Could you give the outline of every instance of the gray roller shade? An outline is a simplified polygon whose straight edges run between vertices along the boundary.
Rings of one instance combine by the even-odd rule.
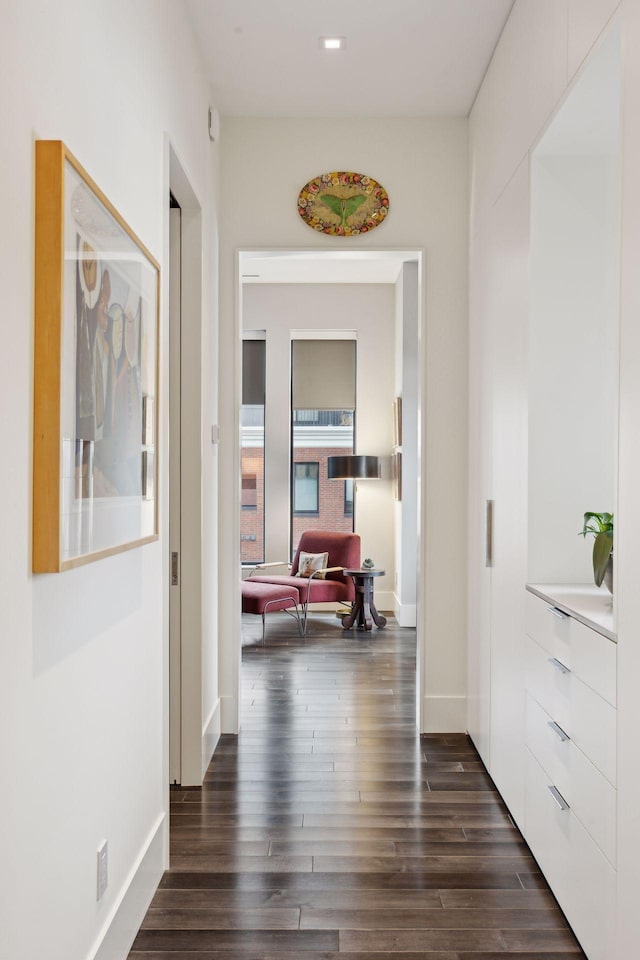
[[[244,340],[242,346],[242,403],[246,405],[265,405],[265,340]]]
[[[293,340],[292,345],[292,408],[298,410],[356,410],[356,342],[352,340]]]

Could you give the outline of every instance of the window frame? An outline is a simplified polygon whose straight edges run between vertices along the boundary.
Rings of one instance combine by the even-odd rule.
[[[258,478],[257,474],[248,474],[241,474],[241,510],[253,510],[257,511],[258,507],[257,501],[258,485]],[[254,493],[255,502],[251,504],[243,503],[244,491],[246,489],[252,489]],[[245,488],[245,480],[253,480],[253,487],[248,486]]]
[[[352,479],[345,479],[344,484],[344,505],[343,512],[345,517],[354,517],[354,507],[355,481]],[[351,497],[346,496],[349,483],[351,486]]]
[[[267,414],[265,386],[266,382],[266,330],[242,330],[242,387],[240,401],[240,540],[239,545],[241,566],[244,569],[266,561],[266,474]],[[262,411],[254,425],[252,420],[246,426],[254,426],[261,428],[261,436],[255,446],[262,447],[260,463],[247,464],[248,470],[243,470],[245,442],[242,433],[244,425],[244,408]],[[255,477],[255,504],[242,504],[242,481],[248,477]],[[249,362],[251,355],[251,342],[262,342],[262,352],[253,357],[254,364],[252,369]],[[256,395],[255,389],[247,390],[247,383],[253,383],[255,388],[255,375],[262,386]],[[253,556],[247,558],[246,553],[252,553],[250,545],[257,542],[261,543],[261,551],[255,551]],[[246,522],[249,528],[243,534],[243,526]],[[261,362],[256,366],[257,358]]]
[[[320,461],[293,461],[292,480],[292,516],[319,516],[320,512]],[[316,466],[316,472],[315,482],[316,490],[316,510],[300,510],[296,508],[296,473],[297,467],[303,467]],[[306,479],[315,479],[309,477]]]

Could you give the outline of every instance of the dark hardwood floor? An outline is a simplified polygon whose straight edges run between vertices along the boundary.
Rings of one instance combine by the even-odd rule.
[[[301,640],[284,614],[268,617],[266,645],[261,646],[259,619],[244,618],[243,683],[242,731],[238,739],[223,735],[201,789],[173,791],[171,809],[171,869],[165,875],[135,941],[129,960],[351,960],[403,958],[407,960],[579,960],[583,955],[468,738],[462,734],[417,736],[415,732],[415,632],[393,626],[366,636],[354,630],[344,635],[336,618],[314,616],[309,638]]]

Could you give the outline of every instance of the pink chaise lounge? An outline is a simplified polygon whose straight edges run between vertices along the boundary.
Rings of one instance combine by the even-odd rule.
[[[361,563],[361,547],[359,535],[352,533],[340,533],[320,531],[305,531],[301,535],[296,554],[288,575],[279,575],[268,572],[252,575],[243,582],[247,584],[262,584],[281,587],[284,591],[283,596],[295,595],[290,591],[297,591],[303,610],[303,631],[306,635],[308,605],[313,603],[336,602],[352,603],[355,598],[355,591],[352,578],[343,574],[343,568],[359,568]],[[299,558],[302,551],[313,554],[328,552],[327,567],[325,571],[318,571],[308,578],[296,576],[299,568]],[[262,564],[253,569],[267,571],[274,567],[290,566],[285,563]],[[325,574],[324,578],[319,578],[321,573]]]

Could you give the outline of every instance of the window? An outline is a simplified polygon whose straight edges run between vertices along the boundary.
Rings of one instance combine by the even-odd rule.
[[[257,510],[257,477],[255,474],[251,475],[243,475],[242,480],[241,505],[243,510],[250,509]]]
[[[294,556],[302,532],[312,530],[325,530],[339,532],[353,532],[353,496],[342,480],[329,480],[327,474],[327,457],[353,453],[356,388],[356,343],[354,339],[292,339],[291,512],[291,551]]]
[[[307,530],[328,530],[338,532],[353,532],[353,490],[347,490],[348,481],[329,480],[327,474],[327,460],[329,456],[348,454],[353,452],[354,439],[353,410],[331,410],[293,410],[292,439],[292,468],[291,547],[293,556],[297,547],[301,533]],[[307,466],[314,467],[314,477],[308,476]],[[302,508],[305,503],[308,509]]]
[[[265,398],[265,339],[245,339],[243,343],[241,429],[241,562],[247,564],[264,562],[264,482]]]
[[[344,483],[344,515],[348,517],[353,517],[354,487],[354,481],[351,479],[346,479]]]
[[[315,515],[319,514],[319,462],[295,462],[294,466],[293,483],[293,509],[295,514]]]

